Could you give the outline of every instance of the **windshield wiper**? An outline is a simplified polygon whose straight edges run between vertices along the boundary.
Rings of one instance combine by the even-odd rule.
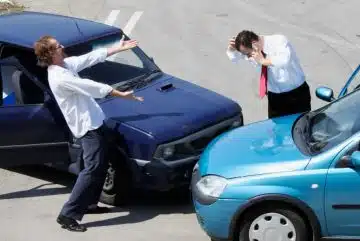
[[[156,69],[154,70],[153,70],[146,74],[142,80],[141,78],[141,80],[135,87],[136,89],[141,88],[145,86],[149,83],[153,81],[154,79],[160,75],[162,75],[162,71],[157,69]]]
[[[126,91],[132,89],[137,89],[141,88],[145,86],[149,83],[156,77],[161,73],[162,75],[162,71],[157,69],[151,71],[132,80],[118,87],[118,89],[122,91]]]
[[[138,85],[139,82],[141,82],[141,78],[136,78],[133,80],[129,81],[126,83],[117,87],[118,90],[122,91],[126,91],[132,89],[137,85]]]

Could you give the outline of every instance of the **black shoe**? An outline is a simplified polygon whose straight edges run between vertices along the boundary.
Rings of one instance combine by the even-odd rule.
[[[61,226],[64,229],[66,229],[70,231],[81,232],[85,232],[87,230],[85,226],[78,224],[76,220],[71,218],[66,217],[62,215],[59,215],[57,219],[57,221]]]
[[[111,209],[107,207],[101,207],[97,206],[94,208],[88,208],[86,212],[86,214],[96,214],[107,213],[111,211]]]

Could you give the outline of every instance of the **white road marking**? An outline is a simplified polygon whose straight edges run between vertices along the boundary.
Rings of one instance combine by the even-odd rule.
[[[131,32],[140,18],[143,12],[141,11],[136,11],[131,17],[128,21],[123,30],[124,33],[128,36],[129,36]],[[112,10],[108,16],[104,23],[111,26],[115,26],[114,25],[120,12],[120,10]],[[107,59],[111,61],[117,56],[115,55],[108,57]]]
[[[108,25],[113,26],[115,23],[120,12],[120,10],[112,10],[108,16],[104,23]],[[115,56],[115,55],[108,57],[107,59],[110,61],[114,60]]]
[[[123,30],[124,33],[129,36],[131,33],[133,29],[143,13],[142,11],[136,11],[131,17],[127,23]]]
[[[107,18],[105,22],[105,24],[113,26],[117,18],[117,17],[120,12],[120,10],[112,10]]]

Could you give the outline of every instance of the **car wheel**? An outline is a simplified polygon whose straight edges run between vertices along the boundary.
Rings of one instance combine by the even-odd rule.
[[[253,210],[248,213],[244,218],[242,223],[240,227],[239,236],[239,241],[271,241],[275,240],[288,241],[308,241],[308,232],[304,221],[301,216],[292,210],[286,208],[268,207],[266,208],[261,208],[257,210]]]
[[[115,161],[110,162],[110,164],[107,173],[102,192],[100,198],[100,202],[110,205],[117,206],[122,206],[128,203],[130,199],[132,191],[132,187],[131,176],[129,170],[125,164]]]

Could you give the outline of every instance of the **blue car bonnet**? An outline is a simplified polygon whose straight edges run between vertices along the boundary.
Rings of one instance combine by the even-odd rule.
[[[165,74],[162,78],[150,84],[145,88],[137,91],[136,95],[145,97],[142,103],[135,101],[116,98],[106,101],[100,102],[107,118],[126,124],[139,129],[153,136],[160,142],[166,142],[177,139],[234,116],[240,113],[240,107],[230,99],[211,91],[186,81]],[[160,88],[170,83],[173,84],[173,88],[167,91],[161,91]]]
[[[292,136],[292,126],[298,115],[290,116],[272,119],[244,126],[223,134],[210,143],[199,160],[200,175],[213,174],[229,178],[233,178],[246,176],[298,170],[305,168],[311,158],[301,153],[294,143]]]

